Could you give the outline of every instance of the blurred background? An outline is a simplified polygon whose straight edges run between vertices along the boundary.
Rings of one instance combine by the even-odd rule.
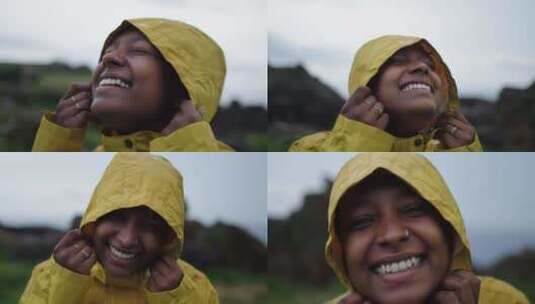
[[[535,177],[535,156],[530,153],[474,153],[450,154],[424,153],[426,157],[435,165],[447,183],[461,210],[471,247],[472,256],[476,274],[493,276],[508,282],[525,293],[531,301],[535,301],[535,233],[533,194],[533,181]],[[269,228],[268,269],[269,294],[271,303],[322,303],[345,291],[325,261],[324,247],[327,236],[327,210],[331,185],[339,170],[355,153],[268,153],[268,224]]]
[[[0,13],[0,151],[29,151],[43,110],[53,110],[71,82],[89,82],[92,69],[96,66],[104,39],[123,19],[138,17],[160,17],[180,20],[196,26],[213,38],[224,50],[227,66],[227,75],[219,111],[212,123],[216,137],[242,151],[265,151],[267,146],[265,132],[267,125],[267,2],[263,0],[233,0],[232,5],[214,0],[118,0],[111,2],[101,0],[81,1],[54,0],[43,2],[27,0],[5,2]],[[86,137],[85,150],[93,150],[100,140],[98,130],[92,125]]]
[[[163,155],[182,173],[184,180],[184,189],[187,207],[183,259],[205,272],[218,291],[221,303],[266,303],[268,290],[266,281],[267,253],[267,204],[266,179],[267,157],[265,153],[172,153]],[[65,232],[77,226],[94,190],[113,154],[109,153],[2,153],[0,160],[0,182],[5,190],[0,193],[0,303],[16,303],[27,283],[32,269],[36,264],[49,258],[54,247]]]
[[[481,0],[437,2],[421,0],[410,1],[378,0],[351,1],[303,0],[292,1],[270,0],[268,24],[268,74],[269,118],[268,134],[270,151],[286,151],[290,143],[303,136],[321,130],[331,129],[344,101],[348,98],[347,85],[350,68],[356,51],[366,42],[381,35],[390,34],[414,35],[426,38],[438,51],[449,67],[458,85],[463,113],[476,128],[486,151],[535,151],[535,41],[533,37],[535,2],[528,0],[506,1],[496,0]]]

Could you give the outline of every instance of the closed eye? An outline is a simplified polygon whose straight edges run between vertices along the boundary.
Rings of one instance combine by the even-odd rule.
[[[362,230],[363,230],[371,226],[374,222],[374,217],[370,215],[362,215],[364,216],[359,216],[355,218],[350,220],[346,228],[347,231]]]
[[[417,217],[428,214],[428,209],[423,203],[417,202],[416,203],[412,203],[407,205],[400,208],[400,211],[403,215],[411,217]]]

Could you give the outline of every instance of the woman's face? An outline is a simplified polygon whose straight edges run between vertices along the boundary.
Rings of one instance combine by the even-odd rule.
[[[97,221],[93,237],[93,241],[96,254],[99,261],[106,271],[110,274],[118,277],[131,275],[144,270],[161,254],[162,249],[170,234],[170,228],[160,216],[148,208],[144,207],[135,207],[137,208],[120,209],[105,215]]]
[[[416,116],[433,117],[439,113],[444,105],[445,101],[443,94],[442,86],[445,85],[435,70],[434,62],[427,53],[418,46],[411,46],[401,49],[389,58],[379,71],[375,85],[375,94],[378,100],[384,104],[387,113],[395,119],[400,119],[404,116]]]
[[[345,197],[339,211],[339,235],[342,240],[345,265],[350,281],[357,291],[376,303],[422,303],[445,276],[449,268],[450,258],[448,243],[440,224],[436,211],[424,200],[400,182],[399,185],[378,186],[364,192],[351,191]]]
[[[150,130],[159,131],[164,127],[163,123],[167,122],[163,117],[167,112],[168,104],[164,99],[165,89],[163,67],[163,60],[158,52],[145,38],[138,30],[128,30],[117,35],[105,50],[100,61],[93,74],[92,83],[93,102],[91,106],[92,114],[105,130],[117,131],[122,134],[130,133],[141,130]]]

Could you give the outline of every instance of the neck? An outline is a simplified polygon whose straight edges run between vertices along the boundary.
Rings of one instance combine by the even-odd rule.
[[[397,137],[405,138],[414,136],[421,133],[424,133],[433,127],[434,127],[438,116],[434,113],[417,113],[419,114],[405,115],[391,115],[389,124],[386,131]]]

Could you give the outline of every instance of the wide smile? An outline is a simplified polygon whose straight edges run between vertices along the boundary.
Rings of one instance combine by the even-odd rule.
[[[129,81],[124,79],[111,77],[104,77],[99,80],[99,81],[97,85],[97,88],[106,87],[118,87],[124,89],[130,89],[132,86],[132,82]]]
[[[118,248],[118,247],[111,245],[113,244],[108,244],[108,247],[110,254],[114,259],[114,260],[118,261],[122,263],[128,263],[135,259],[139,254],[139,252],[130,251]]]
[[[397,261],[382,263],[372,267],[372,269],[376,274],[383,275],[391,274],[401,272],[407,271],[418,266],[425,257],[421,255],[416,255],[414,256],[408,257]]]
[[[415,254],[378,263],[374,264],[370,269],[370,271],[386,284],[393,285],[404,284],[413,279],[411,279],[427,261],[426,255],[422,254]]]
[[[423,92],[431,94],[434,94],[434,87],[429,84],[422,82],[410,82],[400,86],[401,93],[402,92]]]

